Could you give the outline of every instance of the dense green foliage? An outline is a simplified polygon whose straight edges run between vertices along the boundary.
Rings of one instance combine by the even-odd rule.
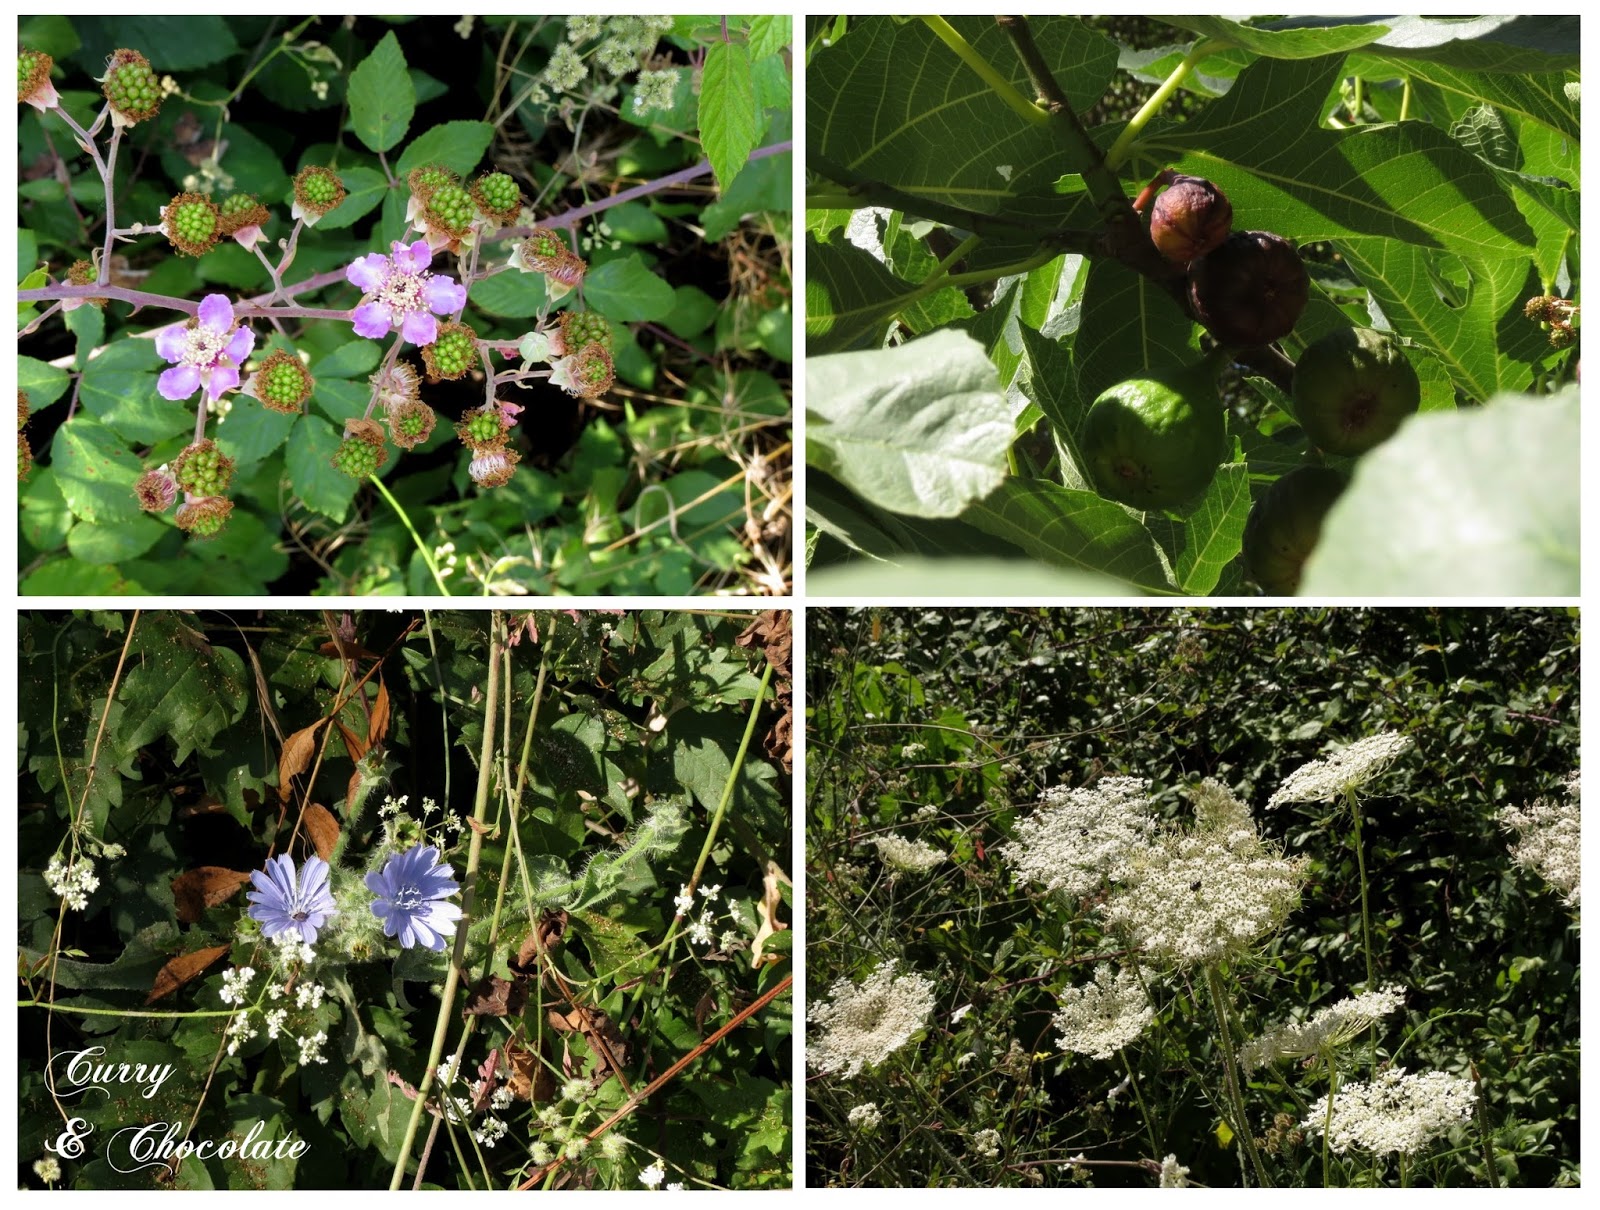
[[[1151,1184],[1144,1162],[1175,1154],[1197,1184],[1238,1185],[1244,1160],[1218,1109],[1221,1064],[1203,978],[1152,969],[1153,1026],[1107,1061],[1058,1052],[1051,1017],[1063,987],[1084,983],[1094,955],[1126,953],[1122,939],[1097,925],[1093,907],[1016,884],[999,850],[1043,789],[1123,775],[1149,779],[1164,818],[1192,818],[1188,792],[1204,777],[1233,788],[1269,839],[1310,863],[1301,904],[1255,956],[1228,969],[1243,1036],[1350,995],[1365,982],[1360,879],[1343,804],[1265,805],[1288,773],[1346,743],[1385,731],[1409,735],[1416,747],[1363,792],[1364,842],[1378,983],[1402,986],[1406,1005],[1380,1029],[1379,1061],[1477,1076],[1496,1172],[1489,1174],[1478,1129],[1458,1129],[1410,1174],[1415,1184],[1544,1186],[1577,1182],[1579,1017],[1577,914],[1534,874],[1512,862],[1496,810],[1556,797],[1578,763],[1579,653],[1576,610],[1030,610],[812,610],[808,762],[808,1002],[892,959],[936,981],[936,1004],[922,1034],[853,1079],[810,1073],[807,1178],[813,1184],[916,1185]],[[1273,1129],[1275,1114],[1304,1118],[1306,1100],[1327,1091],[1295,1062],[1255,1071],[1244,1097],[1275,1185],[1322,1184],[1320,1146]],[[870,842],[892,835],[925,842],[948,857],[926,873],[898,872],[882,862]],[[1395,1166],[1334,1156],[1333,1184],[1395,1183]],[[846,1123],[850,1108],[875,1101],[884,1119],[874,1134]],[[997,1130],[999,1157],[982,1159],[971,1136]]]
[[[787,743],[771,739],[787,700],[786,622],[741,640],[748,615],[483,612],[430,614],[27,614],[21,620],[19,891],[21,1155],[29,1163],[78,1116],[88,1152],[60,1160],[67,1188],[388,1188],[391,1180],[437,1188],[635,1188],[650,1167],[688,1188],[772,1188],[790,1185],[789,796]],[[314,1004],[268,994],[286,971],[249,910],[247,878],[272,854],[328,859],[337,909],[291,984],[325,989]],[[451,950],[406,949],[378,930],[366,875],[423,841],[441,848],[468,915]],[[310,1144],[299,1160],[189,1159],[176,1169],[130,1167],[128,1129],[167,1121],[191,1141],[244,1137],[251,1126]],[[67,1095],[70,1056],[96,1046],[109,1063],[172,1064],[174,1072],[152,1100],[114,1084],[110,1094]],[[452,1094],[477,1102],[447,1123],[423,1112],[413,1136],[414,1090],[454,1056],[460,1063]],[[79,905],[52,892],[49,868],[85,863],[89,883]],[[229,982],[245,966],[257,972],[241,1001],[252,1036],[234,1035]],[[270,1027],[274,1008],[289,1008],[281,1036]]]
[[[42,84],[60,94],[19,108],[19,383],[32,414],[19,414],[20,581],[27,594],[537,594],[785,592],[788,570],[791,182],[788,17],[337,17],[25,17],[21,43],[55,59]],[[462,324],[443,338],[355,331],[351,319],[374,295],[347,277],[347,267],[427,236],[433,275],[467,289],[465,302],[436,314]],[[220,295],[255,339],[239,390],[179,401],[159,387],[166,365],[150,337]],[[225,525],[187,525],[170,504],[142,512],[133,485],[206,434],[237,464]],[[162,84],[154,110],[114,134],[98,79],[118,47],[141,52]],[[457,437],[456,421],[499,403],[513,420],[488,460]],[[512,255],[537,228],[557,243],[565,278],[513,267]],[[252,381],[273,352],[314,379],[309,392]],[[394,364],[415,374],[407,424],[374,378]],[[251,248],[231,233],[234,213],[257,213],[262,239]],[[565,349],[561,319],[578,313],[586,344]]]
[[[1578,587],[1579,66],[1577,16],[1133,18],[812,17],[807,30],[807,374],[830,388],[808,394],[808,558],[821,590],[842,564],[856,565],[849,592],[899,592],[924,560],[986,555],[997,591],[1045,566],[1082,594],[1106,583],[1152,595],[1235,596],[1256,589],[1240,556],[1246,520],[1275,480],[1306,464],[1354,471],[1350,490],[1333,509],[1299,590],[1306,595],[1571,595]],[[1228,418],[1226,452],[1198,447],[1185,499],[1128,500],[1096,474],[1091,405],[1115,383],[1198,364],[1220,342],[1231,364],[1219,374]],[[1420,385],[1420,407],[1381,448],[1329,440],[1296,410],[1293,365],[1320,337],[1356,326],[1391,332]],[[1172,173],[1221,206],[1177,211],[1175,231],[1215,234],[1221,245],[1166,239]]]

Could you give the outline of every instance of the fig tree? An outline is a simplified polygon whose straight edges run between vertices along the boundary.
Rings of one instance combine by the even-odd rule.
[[[1209,485],[1227,449],[1224,412],[1215,384],[1218,367],[1215,357],[1197,366],[1147,371],[1107,389],[1092,403],[1080,434],[1080,447],[1096,492],[1107,498],[1143,510],[1172,508],[1196,496]]]
[[[1207,179],[1174,173],[1167,188],[1156,198],[1151,214],[1151,237],[1157,248],[1168,260],[1181,265],[1187,265],[1221,245],[1231,232],[1233,208],[1223,191]]]
[[[1421,395],[1419,378],[1399,342],[1386,333],[1366,328],[1343,328],[1327,334],[1309,346],[1296,364],[1292,389],[1296,416],[1311,441],[1326,452],[1344,455],[1360,455],[1393,435],[1406,417],[1418,411]]]
[[[1296,594],[1304,564],[1318,542],[1324,518],[1348,483],[1345,475],[1333,469],[1319,466],[1302,466],[1277,479],[1252,506],[1243,536],[1243,552],[1247,571],[1268,595],[1289,596]]]
[[[1244,348],[1266,345],[1290,333],[1307,303],[1310,277],[1293,244],[1270,231],[1234,232],[1220,245],[1191,264],[1189,272],[1189,299],[1196,318],[1221,345]]]

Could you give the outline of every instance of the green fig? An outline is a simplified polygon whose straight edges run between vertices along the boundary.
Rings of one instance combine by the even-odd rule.
[[[1277,479],[1252,506],[1242,542],[1246,570],[1269,596],[1291,596],[1296,594],[1305,562],[1319,541],[1323,520],[1349,482],[1341,472],[1322,466],[1302,466]]]
[[[1312,443],[1329,453],[1358,456],[1392,436],[1405,418],[1418,410],[1421,397],[1419,378],[1399,343],[1388,334],[1367,328],[1345,328],[1329,333],[1309,346],[1296,364],[1292,389],[1296,416]]]
[[[1080,433],[1080,447],[1096,490],[1101,496],[1143,510],[1172,508],[1200,494],[1209,485],[1227,450],[1224,410],[1215,385],[1219,365],[1215,357],[1197,366],[1152,370],[1108,388],[1092,403]]]

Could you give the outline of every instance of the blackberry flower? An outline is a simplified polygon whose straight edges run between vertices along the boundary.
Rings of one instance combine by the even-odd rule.
[[[158,378],[157,389],[164,398],[175,401],[188,399],[204,384],[209,399],[214,400],[240,384],[239,367],[245,362],[254,345],[254,334],[246,327],[235,325],[233,309],[226,296],[211,293],[201,301],[197,318],[188,325],[171,326],[160,331],[155,340],[157,351],[176,366],[163,372]]]
[[[438,850],[432,846],[416,846],[389,859],[381,870],[366,874],[366,885],[377,898],[371,906],[372,913],[383,922],[385,936],[398,936],[402,947],[422,946],[434,951],[442,951],[446,939],[454,934],[455,925],[462,915],[460,907],[445,901],[460,889],[449,866],[440,862]]]
[[[465,305],[466,289],[450,278],[428,272],[432,254],[427,242],[419,239],[409,246],[397,241],[392,243],[392,257],[372,253],[358,259],[345,268],[346,279],[364,292],[363,300],[353,313],[353,326],[358,335],[379,340],[398,327],[406,340],[421,347],[437,340],[438,323],[434,316],[449,314]]]
[[[247,915],[262,923],[263,936],[272,938],[289,931],[296,931],[306,944],[314,943],[319,930],[337,909],[328,884],[329,865],[318,856],[309,857],[298,872],[289,856],[281,854],[267,862],[265,870],[252,872],[251,880],[256,889],[245,896],[253,902]]]

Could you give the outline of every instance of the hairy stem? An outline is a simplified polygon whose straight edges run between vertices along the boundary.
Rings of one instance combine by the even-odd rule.
[[[462,916],[456,925],[454,945],[442,990],[429,1058],[421,1076],[389,1188],[396,1192],[402,1185],[428,1094],[431,1089],[455,1011],[454,997],[458,988],[474,904],[476,879],[486,816],[494,764],[493,759],[501,680],[499,652],[505,643],[504,616],[497,611],[489,615],[491,637],[484,700],[483,738],[478,765],[479,774],[472,821],[481,826],[472,829],[463,881]]]
[[[1254,1169],[1260,1187],[1270,1187],[1272,1183],[1266,1172],[1255,1143],[1245,1108],[1239,1079],[1238,1062],[1220,974],[1215,964],[1208,964],[1206,968],[1207,983],[1217,1020],[1219,1036],[1223,1048],[1225,1069],[1225,1086],[1231,1107],[1230,1113],[1234,1120],[1229,1123]]]

